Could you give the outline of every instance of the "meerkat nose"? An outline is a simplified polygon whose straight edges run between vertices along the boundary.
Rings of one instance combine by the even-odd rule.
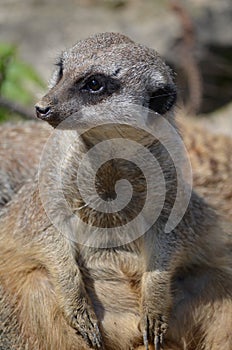
[[[38,118],[42,119],[46,119],[49,114],[50,114],[51,108],[49,106],[45,106],[38,104],[36,105],[35,106],[36,114]]]

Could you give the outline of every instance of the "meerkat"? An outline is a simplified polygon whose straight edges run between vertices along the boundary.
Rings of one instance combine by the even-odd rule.
[[[142,132],[137,132],[127,124],[118,126],[116,120],[121,117],[111,109],[111,105],[120,105],[126,102],[149,108],[156,113],[158,126],[159,114],[175,127],[174,111],[176,91],[171,72],[155,51],[135,43],[124,35],[113,33],[106,33],[96,35],[80,42],[62,54],[51,89],[36,106],[37,116],[56,128],[61,142],[51,143],[45,166],[41,165],[40,177],[31,178],[1,211],[0,229],[1,261],[0,271],[1,281],[1,346],[5,349],[116,349],[161,349],[205,350],[232,349],[232,276],[230,236],[224,233],[216,214],[194,191],[182,220],[170,232],[165,232],[165,227],[176,197],[177,178],[175,166],[167,151],[159,141]],[[166,182],[166,193],[164,205],[159,216],[146,233],[129,242],[115,245],[112,235],[107,236],[108,241],[101,246],[101,234],[95,247],[80,239],[88,235],[88,239],[102,228],[110,229],[125,224],[136,216],[143,206],[146,195],[146,183],[140,169],[125,159],[113,159],[101,166],[96,176],[96,189],[99,196],[107,202],[115,199],[115,185],[118,180],[127,178],[132,185],[135,195],[125,209],[113,214],[109,212],[100,214],[82,199],[76,180],[78,169],[84,154],[109,137],[134,139],[158,159]],[[91,127],[76,138],[70,148],[64,149],[71,135],[76,132],[83,121],[81,109],[88,118],[100,114],[105,107],[108,111],[109,124]],[[61,165],[62,191],[70,212],[65,206],[57,187],[59,176],[56,165],[67,151]],[[155,192],[154,207],[158,205],[160,184],[155,177],[153,183]],[[88,192],[89,167],[83,169],[82,184]],[[143,230],[143,220],[134,230]],[[90,230],[83,233],[83,225],[79,222],[83,222]],[[134,155],[133,150],[129,149],[132,160]],[[72,123],[65,121],[74,116]],[[79,220],[74,220],[74,213]]]

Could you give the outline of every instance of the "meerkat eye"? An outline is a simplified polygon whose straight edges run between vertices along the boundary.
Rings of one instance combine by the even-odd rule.
[[[105,84],[98,79],[94,77],[90,77],[92,78],[89,78],[82,88],[82,90],[86,90],[90,92],[90,93],[94,93],[101,92],[105,89]]]
[[[74,92],[77,87],[80,92],[81,92],[82,96],[82,98],[86,99],[86,103],[97,103],[103,98],[111,95],[119,90],[121,85],[119,80],[108,75],[106,75],[102,73],[96,73],[96,74],[89,76],[84,79],[77,81],[77,82],[74,87]]]

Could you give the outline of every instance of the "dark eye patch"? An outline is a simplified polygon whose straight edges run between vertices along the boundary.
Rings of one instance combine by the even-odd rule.
[[[86,91],[90,93],[96,93],[103,92],[105,90],[106,86],[106,81],[103,79],[99,77],[94,77],[94,76],[87,79],[87,80],[84,84],[81,89],[82,91]]]
[[[80,92],[83,94],[87,95],[91,98],[97,98],[97,96],[104,96],[104,95],[108,96],[115,92],[119,90],[121,85],[119,80],[110,76],[105,75],[100,73],[97,73],[86,78],[82,79],[82,81],[78,83]]]

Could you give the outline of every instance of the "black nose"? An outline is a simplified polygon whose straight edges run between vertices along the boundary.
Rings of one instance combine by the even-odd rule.
[[[51,110],[52,109],[48,106],[43,107],[45,106],[43,106],[37,105],[35,106],[37,117],[42,119],[47,117],[49,114]]]

